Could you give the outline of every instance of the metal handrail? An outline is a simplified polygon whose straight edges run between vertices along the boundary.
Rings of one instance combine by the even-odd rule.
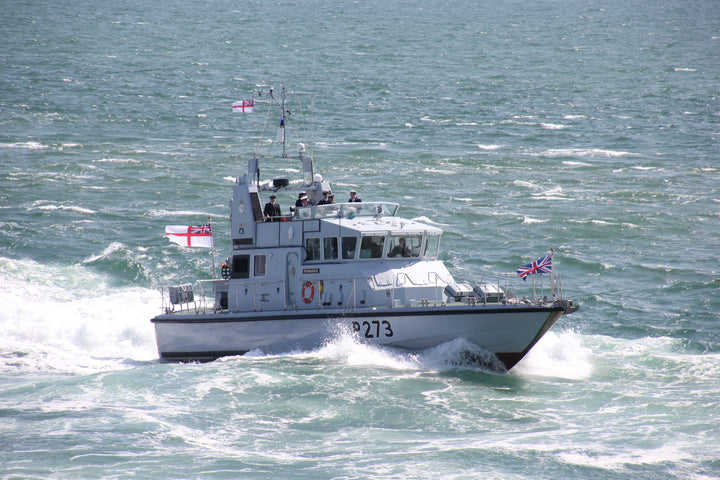
[[[532,290],[529,295],[521,295],[514,282],[516,273],[508,273],[486,274],[482,275],[475,285],[493,285],[500,288],[505,293],[501,303],[509,303],[546,304],[564,299],[561,278],[558,273],[550,273],[550,300],[546,294],[546,285],[541,275],[531,275],[531,284],[524,287]],[[211,292],[230,292],[231,287],[226,279],[206,279],[197,281],[200,293],[194,297],[194,309],[196,313],[205,313],[219,310],[219,305],[209,308],[207,297]],[[254,311],[263,310],[263,301],[258,291],[260,286],[267,286],[280,287],[279,295],[282,299],[282,309],[286,310],[293,306],[288,304],[287,286],[283,280],[271,281],[264,281],[245,281],[236,288],[252,288],[253,302],[252,307]],[[434,289],[434,298],[429,300],[435,305],[444,304],[443,297],[444,287],[447,283],[445,278],[437,272],[428,272],[428,280]],[[348,279],[352,284],[351,289],[342,307],[347,311],[359,309],[357,282],[359,278]],[[162,298],[162,310],[166,313],[173,313],[177,311],[167,295],[167,286],[162,286],[161,290]],[[390,290],[390,307],[396,307],[397,291],[396,279],[390,287],[383,290]],[[418,301],[420,306],[429,306],[428,299],[409,299]],[[236,299],[235,309],[239,310],[240,306]],[[179,310],[183,312],[189,310],[181,306]],[[498,276],[490,281],[489,275]],[[414,304],[406,302],[406,306]]]

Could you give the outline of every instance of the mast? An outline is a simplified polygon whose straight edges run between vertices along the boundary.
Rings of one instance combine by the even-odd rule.
[[[279,93],[271,86],[266,94],[270,97],[270,102],[280,109],[281,117],[276,132],[276,143],[280,143],[282,151],[279,158],[291,158],[287,150],[287,142],[286,131],[287,123],[292,114],[288,107],[291,102],[288,98],[288,95],[312,95],[311,93],[303,92],[287,92],[283,81]],[[303,175],[303,180],[307,186],[314,182],[314,173],[313,160],[312,156],[306,154],[306,148],[303,143],[299,143],[297,149],[298,156],[293,158],[299,159],[302,165]],[[256,179],[258,187],[260,186],[260,180],[259,167],[260,159],[256,154],[249,162],[248,170]],[[257,96],[262,96],[265,92],[259,91]]]
[[[283,81],[280,99],[279,101],[274,95],[274,89],[271,87],[269,91],[270,98],[281,108],[281,118],[280,123],[277,129],[277,137],[278,143],[281,143],[282,147],[282,151],[281,158],[287,158],[286,147],[285,124],[287,117],[290,112],[285,108],[286,96],[285,86]]]

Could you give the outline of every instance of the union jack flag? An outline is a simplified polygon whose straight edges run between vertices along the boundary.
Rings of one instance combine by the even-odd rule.
[[[202,225],[198,226],[190,226],[190,234],[193,235],[210,235],[212,234],[212,230],[211,225]]]
[[[546,256],[529,264],[521,266],[517,270],[518,275],[525,281],[527,276],[531,274],[552,273],[552,259],[551,255],[546,255]]]

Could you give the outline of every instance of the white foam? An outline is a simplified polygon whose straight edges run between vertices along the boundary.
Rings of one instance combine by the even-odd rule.
[[[112,242],[101,254],[88,257],[87,259],[83,260],[83,264],[91,263],[101,259],[106,258],[118,251],[127,250],[127,247],[123,244],[119,242]]]
[[[558,186],[541,192],[531,193],[534,199],[551,200],[568,200],[568,197],[563,193],[562,188]]]
[[[513,183],[513,185],[525,187],[530,188],[534,188],[537,186],[533,183],[528,181],[519,180],[515,180],[511,183]]]
[[[81,265],[61,267],[44,265],[28,260],[19,261],[0,258],[0,268],[3,272],[3,287],[0,291],[0,303],[4,306],[0,313],[0,329],[4,332],[0,344],[0,352],[16,352],[18,355],[2,353],[1,362],[19,364],[27,368],[47,368],[73,371],[79,368],[97,368],[107,362],[114,364],[128,360],[150,360],[158,357],[150,318],[160,312],[159,292],[137,287],[112,288],[108,286],[106,279]]]
[[[210,214],[206,212],[194,211],[186,210],[176,211],[172,211],[161,209],[156,210],[150,210],[149,213],[151,217],[162,217],[160,218],[169,217],[200,217],[200,221],[199,219],[198,222],[204,221]]]
[[[80,213],[89,214],[93,214],[97,213],[96,211],[91,209],[77,206],[69,205],[60,205],[51,204],[47,205],[41,205],[33,208],[33,209],[48,211],[58,211],[56,210],[65,211],[70,211]]]
[[[617,151],[602,149],[588,149],[568,148],[566,149],[552,149],[542,152],[541,155],[554,157],[557,156],[568,156],[591,157],[616,157],[635,156],[632,153],[623,151]]]
[[[561,124],[544,123],[540,123],[543,129],[554,130],[559,130],[569,128],[569,126]]]
[[[287,167],[283,167],[285,168],[278,168],[275,170],[279,172],[290,173],[297,173],[301,171],[297,168]]]
[[[590,350],[584,346],[581,337],[572,331],[557,332],[549,331],[540,340],[511,372],[511,374],[522,376],[530,375],[537,376],[550,376],[577,380],[589,378],[593,370]]]
[[[585,166],[589,167],[594,165],[585,162],[575,161],[562,161],[561,163],[565,165],[572,166]]]
[[[419,366],[417,357],[410,353],[396,351],[392,349],[360,342],[356,335],[349,332],[339,332],[336,336],[313,354],[323,359],[354,366],[375,366],[400,370],[417,369]]]
[[[419,351],[371,344],[363,341],[353,332],[344,326],[335,326],[333,334],[320,348],[312,351],[290,351],[277,354],[267,354],[258,349],[249,352],[242,356],[243,360],[288,357],[318,359],[334,365],[344,365],[356,367],[374,367],[414,373],[421,372],[454,370],[458,368],[481,369],[496,372],[504,371],[503,367],[493,354],[461,338],[456,339],[426,350]],[[218,360],[222,361],[237,361],[237,357]]]
[[[548,195],[552,196],[561,195],[563,194],[562,187],[558,186],[546,190],[541,193],[541,195]]]
[[[40,150],[50,148],[50,147],[43,144],[39,142],[32,141],[28,142],[20,142],[4,143],[0,142],[0,148],[17,148],[33,150]]]
[[[103,158],[95,161],[98,163],[103,163],[124,164],[137,164],[142,163],[138,160],[129,158]]]
[[[317,358],[337,364],[342,364],[352,366],[373,366],[381,368],[414,372],[445,371],[459,368],[482,369],[498,372],[504,371],[503,367],[493,354],[461,338],[456,339],[422,351],[411,351],[395,347],[374,345],[361,341],[355,333],[343,328],[338,328],[333,337],[328,340],[321,348],[313,352],[295,353],[290,354]]]
[[[542,220],[533,218],[528,216],[524,216],[523,219],[522,223],[525,224],[531,224],[544,223],[548,221],[549,220]]]
[[[682,446],[670,445],[664,445],[660,447],[652,449],[641,449],[637,448],[620,451],[614,454],[597,454],[589,455],[584,453],[574,452],[560,452],[556,455],[564,462],[577,465],[590,466],[597,468],[618,471],[626,471],[628,465],[644,465],[686,461],[692,458],[692,454],[682,450],[686,450]],[[631,476],[630,470],[627,475]]]
[[[451,123],[452,119],[434,119],[429,116],[421,117],[421,121],[436,124],[446,124]]]
[[[445,175],[453,175],[458,173],[452,170],[439,169],[427,167],[422,171],[429,173],[433,173]]]
[[[503,120],[498,124],[503,125],[514,125],[529,126],[533,126],[538,124],[531,122],[523,122],[516,120]],[[528,118],[533,118],[531,117],[525,117]],[[523,118],[521,117],[516,117],[519,118]]]
[[[437,222],[432,220],[428,217],[424,216],[419,216],[421,217],[416,217],[412,219],[414,221],[423,223],[427,223],[435,225],[444,226],[449,226],[449,224],[445,224]]]

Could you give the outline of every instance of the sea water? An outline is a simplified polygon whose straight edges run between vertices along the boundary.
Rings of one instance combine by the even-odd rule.
[[[0,478],[488,479],[583,478],[706,479],[720,477],[720,324],[720,252],[720,2],[708,0],[690,2],[442,1],[278,2],[4,1],[0,40]],[[204,364],[159,363],[151,317],[161,312],[161,286],[212,277],[212,257],[207,250],[182,249],[164,239],[164,225],[214,223],[217,263],[229,254],[228,203],[233,178],[244,173],[246,158],[259,142],[262,154],[279,121],[258,107],[253,115],[232,115],[231,103],[284,82],[289,89],[314,93],[292,104],[287,136],[303,141],[340,201],[354,188],[365,201],[398,201],[401,215],[443,227],[442,257],[456,278],[470,283],[488,272],[510,272],[553,249],[565,293],[583,308],[562,319],[512,372],[500,375],[462,362],[463,339],[418,352],[368,346],[339,333],[318,350],[269,355],[261,351]],[[290,159],[262,164],[261,175],[297,178],[302,168]],[[280,196],[284,213],[295,199]]]

